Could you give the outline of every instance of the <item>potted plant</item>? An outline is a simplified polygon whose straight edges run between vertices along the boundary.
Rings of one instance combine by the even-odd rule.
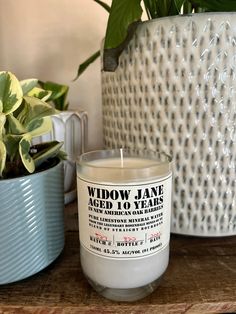
[[[36,80],[25,80],[20,82],[13,73],[2,71],[0,75],[0,205],[0,285],[20,280],[36,273],[51,263],[62,251],[64,244],[64,224],[63,213],[64,209],[63,190],[63,165],[61,161],[66,155],[60,150],[63,144],[56,141],[32,145],[32,139],[50,131],[52,126],[50,117],[56,110],[45,102],[50,95],[48,91],[35,89]]]
[[[235,196],[235,168],[234,164],[236,159],[235,142],[236,137],[235,118],[236,113],[235,106],[236,99],[235,76],[236,1],[230,0],[157,1],[155,0],[139,1],[112,0],[104,45],[103,56],[102,86],[104,138],[106,147],[133,147],[163,150],[171,154],[175,162],[172,225],[172,232],[192,235],[211,236],[236,235]],[[143,3],[150,21],[140,22],[142,12],[141,3]],[[79,69],[80,74],[89,63],[85,62]]]
[[[52,116],[52,130],[48,133],[34,139],[33,143],[38,143],[48,141],[62,141],[63,143],[62,149],[66,152],[67,158],[64,162],[64,200],[66,204],[72,201],[76,198],[76,158],[85,151],[87,140],[87,127],[88,121],[86,112],[82,110],[69,110],[69,104],[67,100],[67,96],[69,91],[69,87],[63,84],[59,84],[55,82],[47,81],[46,82],[34,80],[35,84],[34,90],[39,90],[43,89],[49,93],[49,97],[45,101],[58,111]]]

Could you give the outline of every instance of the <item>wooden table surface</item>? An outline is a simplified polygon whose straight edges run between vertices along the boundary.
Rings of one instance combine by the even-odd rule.
[[[147,297],[139,301],[131,303],[120,303],[107,300],[97,294],[88,284],[81,271],[79,255],[79,239],[77,225],[76,202],[66,207],[66,224],[67,228],[65,249],[57,260],[46,269],[36,275],[17,283],[0,286],[0,313],[51,313],[97,313],[127,313],[131,314],[168,313],[236,313],[236,237],[214,238],[199,238],[171,235],[171,250],[169,267],[158,289]]]

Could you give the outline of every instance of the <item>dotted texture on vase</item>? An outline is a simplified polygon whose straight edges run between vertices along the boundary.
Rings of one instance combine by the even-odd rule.
[[[59,255],[63,248],[64,244],[64,220],[63,181],[63,164],[61,163],[55,167],[40,173],[26,176],[21,178],[5,180],[0,180],[0,284],[8,283],[20,280],[36,273],[50,264]]]
[[[120,57],[120,65],[114,73],[102,72],[103,113],[105,146],[110,148],[119,147],[129,147],[157,149],[170,153],[173,157],[174,166],[172,232],[193,235],[210,236],[231,235],[236,234],[236,13],[225,13],[213,14],[209,13],[178,17],[164,18],[143,23],[138,28],[136,34]]]

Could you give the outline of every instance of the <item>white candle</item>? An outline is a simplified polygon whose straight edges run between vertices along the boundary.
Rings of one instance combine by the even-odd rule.
[[[148,294],[156,287],[158,279],[162,276],[168,266],[169,250],[171,191],[171,176],[170,159],[164,154],[145,152],[145,157],[140,157],[138,152],[116,150],[118,151],[107,151],[93,152],[82,155],[78,164],[78,191],[79,225],[81,248],[81,264],[84,272],[95,289],[106,297],[114,300],[129,301],[138,299]]]

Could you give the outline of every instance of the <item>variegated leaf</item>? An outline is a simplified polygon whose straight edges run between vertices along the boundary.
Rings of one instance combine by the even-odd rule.
[[[32,138],[38,136],[40,136],[49,132],[52,130],[52,122],[50,117],[46,117],[39,119],[35,119],[30,123],[28,124],[27,129],[30,134]]]
[[[33,78],[32,79],[28,79],[20,81],[21,86],[23,91],[23,95],[27,95],[33,88],[37,86],[38,82],[38,80]]]
[[[35,119],[40,119],[44,117],[49,116],[56,113],[56,110],[48,104],[41,100],[33,97],[25,96],[24,98],[24,102],[22,106],[23,108],[21,112],[19,114],[17,118],[23,125],[27,128],[30,123]]]
[[[6,119],[6,118],[5,114],[0,113],[0,140],[2,138],[4,131],[4,127]]]
[[[10,133],[14,135],[18,135],[26,133],[27,131],[24,127],[13,115],[14,114],[9,114],[7,117],[9,129]]]
[[[52,92],[51,96],[49,100],[55,100],[59,98],[64,95],[67,95],[69,88],[67,85],[64,85],[53,82],[48,81],[46,82],[41,82],[41,84],[44,90],[47,90]]]
[[[23,94],[22,89],[20,83],[15,76],[15,75],[10,72],[8,72],[2,71],[4,72],[0,72],[0,112],[2,112],[6,114],[6,115],[11,113],[15,111],[20,105],[22,101]]]
[[[6,148],[4,143],[2,143],[4,142],[0,140],[0,177],[2,177],[2,174],[4,170],[6,161]]]
[[[52,92],[52,93],[48,101],[51,101],[55,108],[62,111],[63,110],[67,110],[69,104],[67,101],[67,95],[69,90],[69,86],[48,81],[46,82],[40,82],[41,85],[44,90],[48,90]]]
[[[42,89],[38,87],[34,87],[27,95],[31,97],[35,97],[41,99],[43,101],[47,101],[50,97],[52,95],[52,91]]]
[[[38,154],[37,152],[33,157],[34,161],[36,167],[40,166],[43,162],[50,158],[52,158],[58,155],[58,153],[63,145],[63,143],[61,142],[53,141],[51,142],[43,143],[36,145],[35,146],[36,150],[38,150]]]
[[[19,151],[21,158],[22,162],[29,173],[33,173],[35,169],[35,164],[33,159],[30,154],[31,140],[31,136],[28,134],[27,134],[23,136],[19,143]]]

